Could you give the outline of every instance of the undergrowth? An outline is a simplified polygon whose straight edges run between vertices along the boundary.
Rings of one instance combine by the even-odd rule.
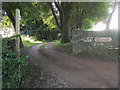
[[[64,53],[71,54],[73,55],[81,58],[82,56],[82,58],[95,59],[106,60],[113,61],[117,61],[118,59],[118,50],[114,49],[111,49],[97,48],[94,47],[90,49],[87,49],[75,55],[72,53],[72,43],[71,42],[67,43],[61,43],[60,41],[56,41],[54,44],[54,46],[56,49],[57,50]]]
[[[27,65],[27,57],[24,55],[20,55],[20,59],[19,60],[16,58],[16,54],[17,52],[15,48],[15,41],[16,35],[15,37],[5,38],[3,39],[2,44],[2,76],[3,88],[20,88],[19,75],[20,77],[21,71],[19,70],[19,66],[22,67]]]

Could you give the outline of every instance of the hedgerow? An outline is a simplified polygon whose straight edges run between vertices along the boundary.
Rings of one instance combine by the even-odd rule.
[[[22,67],[27,65],[27,57],[24,55],[20,55],[20,59],[19,60],[16,58],[16,54],[17,52],[15,48],[15,38],[19,36],[13,36],[15,37],[5,38],[3,39],[2,44],[2,78],[3,88],[20,88],[20,83],[19,78],[20,80],[19,76],[21,75],[21,70],[20,72],[19,66]]]

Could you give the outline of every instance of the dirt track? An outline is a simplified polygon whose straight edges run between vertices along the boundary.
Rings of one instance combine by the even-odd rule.
[[[44,67],[42,68],[46,68],[49,71],[53,72],[56,76],[61,78],[67,82],[69,82],[73,88],[117,88],[118,86],[118,64],[117,62],[113,62],[93,60],[86,59],[80,58],[73,56],[67,55],[63,53],[56,51],[52,45],[52,43],[50,43],[46,45],[45,49],[39,49],[39,48],[41,44],[38,44],[30,48],[26,51],[26,53],[30,58],[30,62],[31,62],[39,68]]]

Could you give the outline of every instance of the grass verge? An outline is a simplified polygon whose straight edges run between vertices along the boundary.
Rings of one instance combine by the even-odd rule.
[[[43,48],[49,43],[42,43],[44,44],[40,45],[41,48]]]
[[[36,39],[32,37],[28,37],[24,35],[21,36],[23,44],[25,47],[30,47],[36,44],[39,44],[43,42],[41,41],[34,40]]]
[[[81,52],[74,56],[81,57],[79,58],[83,57],[81,58],[95,59],[106,60],[113,61],[117,61],[118,59],[118,50],[112,49],[113,50],[98,48],[91,48],[91,51],[90,49],[86,49],[86,50]],[[71,42],[67,43],[64,44],[59,41],[56,41],[54,44],[54,46],[56,49],[57,50],[64,53],[71,54],[72,54],[72,43]]]
[[[71,42],[67,43],[61,43],[60,41],[56,41],[53,45],[54,45],[55,49],[64,53],[71,54],[72,52],[72,43]]]

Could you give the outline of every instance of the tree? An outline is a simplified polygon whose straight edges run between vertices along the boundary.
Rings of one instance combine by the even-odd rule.
[[[113,14],[115,11],[118,5],[118,0],[115,0],[114,3],[112,12],[111,12],[107,21],[105,30],[109,30],[110,29],[110,25]]]
[[[51,5],[51,10],[54,17],[57,25],[61,31],[62,37],[62,43],[64,43],[69,42],[71,38],[70,39],[71,35],[71,28],[78,28],[82,29],[84,26],[84,28],[87,27],[88,29],[88,26],[85,26],[87,20],[89,23],[87,24],[93,24],[93,22],[101,20],[106,18],[108,14],[109,3],[107,2],[81,2],[77,3],[65,2],[55,2],[53,3],[49,3],[50,7]]]
[[[2,8],[7,14],[7,15],[11,21],[13,25],[13,26],[15,30],[15,11],[17,8],[22,9],[23,9],[22,5],[23,5],[25,9],[24,10],[26,9],[25,6],[27,7],[32,3],[29,3],[25,4],[27,3],[22,4],[24,3],[14,2],[15,3],[11,2],[4,2],[2,6],[4,6]],[[22,48],[23,46],[23,45],[21,37],[20,36],[20,42]]]
[[[48,26],[51,30],[57,26],[61,31],[62,43],[66,43],[70,41],[71,39],[71,29],[77,29],[75,28],[86,29],[91,28],[93,23],[104,19],[108,16],[108,12],[109,4],[108,2],[48,2],[42,3],[40,2],[36,3],[38,2],[34,3],[12,3],[8,5],[8,3],[7,2],[5,6],[3,3],[3,6],[14,25],[14,14],[15,8],[20,8],[21,10],[23,21],[26,22],[25,20],[32,19],[42,19],[44,23],[48,25]],[[35,11],[34,13],[33,15],[33,11]]]

